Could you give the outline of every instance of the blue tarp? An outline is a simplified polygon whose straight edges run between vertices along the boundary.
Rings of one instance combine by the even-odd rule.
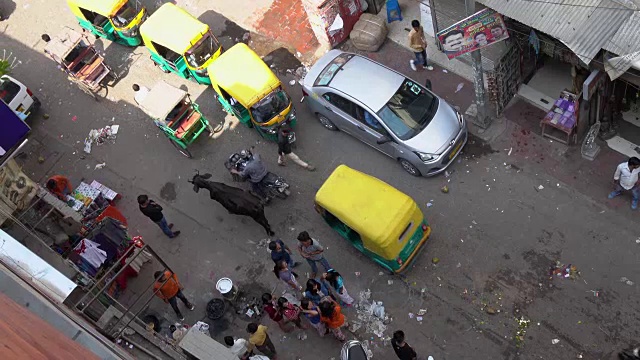
[[[19,145],[23,143],[30,130],[29,126],[16,115],[4,102],[0,101],[0,164],[16,150]]]

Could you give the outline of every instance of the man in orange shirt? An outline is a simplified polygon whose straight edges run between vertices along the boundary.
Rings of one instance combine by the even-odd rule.
[[[72,191],[72,187],[70,182],[68,178],[61,175],[54,175],[47,180],[46,186],[48,190],[62,200],[66,202],[66,195],[69,195]]]
[[[166,272],[157,271],[153,274],[156,281],[154,285],[154,290],[155,294],[166,302],[168,302],[174,310],[181,321],[185,320],[177,305],[177,297],[181,300],[189,310],[194,311],[194,305],[189,302],[182,292],[183,287],[179,282],[177,276],[170,271],[164,271]]]

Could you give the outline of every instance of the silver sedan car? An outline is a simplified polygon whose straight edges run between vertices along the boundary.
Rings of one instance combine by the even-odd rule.
[[[335,131],[340,130],[351,135],[365,143],[398,161],[406,171],[415,176],[430,176],[444,171],[453,161],[467,142],[468,132],[463,116],[442,99],[416,82],[393,70],[362,56],[337,50],[331,50],[315,63],[301,83],[305,101],[325,128]]]

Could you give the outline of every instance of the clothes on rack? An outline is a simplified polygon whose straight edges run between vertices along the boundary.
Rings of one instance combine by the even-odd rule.
[[[90,240],[85,238],[86,239],[82,239],[74,249],[77,254],[90,265],[96,269],[100,268],[101,265],[106,261],[107,257],[107,252],[99,248],[99,244]]]

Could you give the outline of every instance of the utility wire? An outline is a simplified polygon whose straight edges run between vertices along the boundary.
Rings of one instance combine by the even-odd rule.
[[[639,9],[634,9],[627,7],[623,6],[619,7],[608,7],[597,5],[587,5],[571,3],[564,3],[540,0],[509,0],[512,1],[518,1],[532,3],[550,4],[551,5],[562,6],[579,7],[583,8],[602,9],[612,10],[631,11],[635,12],[640,11]]]

